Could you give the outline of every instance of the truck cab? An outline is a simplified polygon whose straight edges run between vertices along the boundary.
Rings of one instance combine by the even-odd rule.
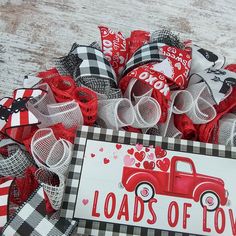
[[[166,172],[159,170],[150,170],[138,168],[128,167],[123,168],[122,184],[126,190],[131,192],[134,191],[136,195],[142,198],[144,202],[147,202],[157,194],[186,198],[190,198],[197,202],[201,203],[202,207],[206,206],[208,211],[213,211],[217,209],[221,205],[226,205],[228,197],[228,193],[225,189],[223,180],[219,178],[198,173],[195,167],[193,160],[189,158],[185,157],[177,156],[171,157],[170,171]]]

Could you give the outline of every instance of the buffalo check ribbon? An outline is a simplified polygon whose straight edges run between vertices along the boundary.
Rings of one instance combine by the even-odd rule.
[[[15,236],[31,235],[50,236],[48,235],[57,236],[67,236],[71,234],[77,225],[76,221],[71,221],[64,218],[50,218],[46,215],[44,195],[43,187],[40,186],[30,197],[25,204],[23,204],[12,218],[6,224],[3,229],[2,236],[10,236],[14,235]]]
[[[39,123],[39,121],[33,114],[33,113],[28,110],[26,105],[28,101],[34,98],[46,93],[46,91],[39,89],[28,89],[23,88],[17,89],[13,92],[13,98],[5,97],[0,100],[0,132],[4,133],[17,142],[22,143],[23,138],[27,136],[30,133],[31,129],[29,126],[35,125]]]

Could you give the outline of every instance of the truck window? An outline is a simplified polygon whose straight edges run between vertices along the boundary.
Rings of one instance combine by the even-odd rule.
[[[186,162],[181,161],[177,161],[176,166],[176,171],[181,172],[192,174],[193,173],[192,166],[193,165],[189,165],[191,164]]]

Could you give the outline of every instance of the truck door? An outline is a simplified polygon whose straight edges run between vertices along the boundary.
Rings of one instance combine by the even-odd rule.
[[[172,188],[172,192],[175,196],[175,194],[180,195],[189,195],[190,198],[192,195],[193,188],[195,183],[194,182],[195,178],[194,177],[195,173],[194,168],[192,163],[188,161],[178,160],[176,160],[175,165],[174,173],[172,173],[172,181],[173,185]]]

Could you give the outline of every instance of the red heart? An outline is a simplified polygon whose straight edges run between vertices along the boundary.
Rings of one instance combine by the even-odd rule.
[[[143,151],[139,152],[135,152],[134,156],[135,156],[136,159],[141,162],[145,157],[145,152]]]
[[[129,148],[131,149],[128,149],[127,153],[128,151],[128,154],[133,155],[134,151],[134,148]]]
[[[107,164],[111,161],[107,158],[104,158],[103,162],[105,163],[103,164]]]
[[[151,151],[150,150],[150,149],[146,147],[145,150],[147,152]]]
[[[155,152],[156,158],[161,158],[165,156],[166,156],[167,153],[166,150],[165,150],[158,146],[155,147]]]
[[[89,201],[88,199],[83,199],[82,202],[84,205],[87,205]]]
[[[116,147],[118,150],[121,149],[122,145],[120,144],[116,144]]]
[[[140,162],[139,162],[134,165],[139,168],[140,166]]]
[[[96,156],[95,155],[94,153],[91,153],[91,156],[92,158]]]
[[[164,160],[157,160],[156,164],[159,169],[166,172],[169,168],[170,164],[170,160],[167,158],[162,159]]]
[[[144,161],[143,165],[145,169],[148,169],[153,170],[155,167],[155,162],[151,161],[152,162]]]

